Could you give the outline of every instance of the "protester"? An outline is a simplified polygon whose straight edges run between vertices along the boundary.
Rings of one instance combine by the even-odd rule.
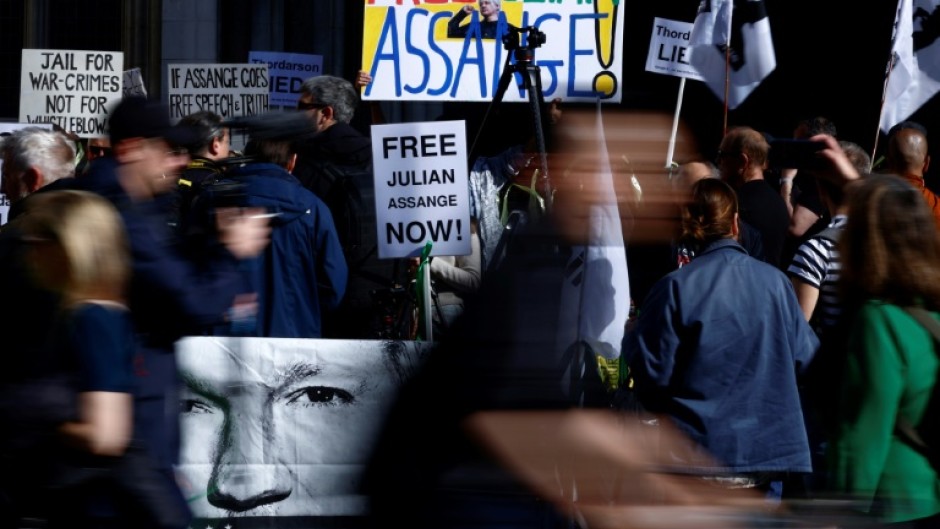
[[[911,308],[928,311],[928,318],[937,319],[940,302],[940,244],[935,220],[919,189],[893,176],[872,175],[853,187],[849,198],[848,217],[839,245],[841,266],[840,288],[848,330],[843,346],[844,356],[834,364],[843,367],[828,382],[838,387],[832,419],[830,445],[827,454],[830,488],[835,492],[848,494],[860,510],[869,513],[877,522],[892,523],[906,522],[911,527],[935,527],[940,517],[940,495],[937,488],[938,474],[919,450],[901,437],[896,425],[903,419],[912,424],[920,424],[937,379],[938,360],[934,336],[907,311]]]
[[[2,146],[3,162],[2,192],[7,196],[11,203],[9,220],[16,219],[23,207],[21,201],[31,194],[47,186],[60,189],[69,186],[69,182],[55,182],[75,176],[75,145],[62,133],[38,127],[27,127],[16,131],[4,139]]]
[[[75,181],[79,186],[102,195],[116,205],[128,235],[132,259],[132,272],[128,300],[138,339],[138,351],[135,357],[135,372],[139,384],[134,405],[135,430],[163,471],[166,481],[174,482],[172,466],[177,460],[179,437],[177,400],[178,380],[173,352],[176,340],[185,335],[203,333],[208,327],[222,322],[241,286],[241,277],[238,271],[239,260],[256,256],[268,244],[268,219],[260,218],[258,210],[222,211],[217,217],[218,238],[198,245],[199,254],[181,253],[184,249],[166,223],[166,214],[155,201],[158,196],[172,191],[176,184],[174,176],[189,161],[179,148],[196,140],[191,130],[170,125],[168,108],[161,103],[137,97],[123,98],[111,111],[109,120],[112,155],[94,160],[85,176]]]
[[[228,323],[215,334],[292,338],[321,338],[324,333],[323,316],[336,309],[345,294],[348,277],[348,269],[331,215],[325,204],[290,174],[297,157],[293,146],[310,132],[306,118],[295,113],[269,113],[248,121],[250,140],[244,151],[249,162],[229,170],[224,178],[204,186],[194,208],[194,216],[204,224],[212,224],[215,211],[235,194],[242,206],[262,211],[271,218],[271,243],[261,255],[243,263],[241,269],[247,290],[240,297],[240,315],[233,314]]]
[[[52,390],[71,391],[75,414],[58,426],[59,438],[50,446],[34,447],[34,471],[40,471],[39,457],[49,461],[50,473],[45,490],[49,527],[113,527],[117,524],[140,524],[146,527],[183,528],[189,523],[188,509],[173,500],[176,490],[155,467],[150,455],[139,447],[133,425],[133,397],[136,387],[134,372],[135,338],[125,296],[130,272],[130,252],[119,214],[107,200],[90,193],[75,191],[44,192],[30,203],[19,224],[32,243],[29,250],[38,284],[61,295],[62,305],[52,339],[51,361],[46,367],[49,380],[58,380],[63,387]]]
[[[721,486],[755,488],[766,492],[769,498],[780,500],[785,473],[807,473],[811,470],[809,449],[796,378],[815,353],[819,342],[803,318],[789,282],[780,271],[749,257],[736,241],[739,231],[737,204],[733,190],[720,180],[702,179],[694,187],[683,217],[684,238],[698,241],[700,249],[695,260],[659,281],[648,294],[635,329],[624,338],[623,354],[628,356],[637,399],[648,412],[664,415],[694,442],[687,454],[673,454],[679,460],[695,461],[698,449],[717,459],[719,467],[694,470]]]
[[[754,227],[760,233],[767,263],[780,267],[782,254],[789,224],[789,216],[783,200],[764,179],[764,172],[767,168],[768,162],[769,144],[762,134],[748,127],[737,127],[730,130],[722,140],[718,156],[718,164],[723,179],[731,185],[737,193],[741,219]]]
[[[930,159],[927,138],[927,129],[920,124],[909,120],[893,126],[889,134],[885,170],[903,178],[920,191],[940,225],[940,198],[926,186],[924,179],[930,164]]]

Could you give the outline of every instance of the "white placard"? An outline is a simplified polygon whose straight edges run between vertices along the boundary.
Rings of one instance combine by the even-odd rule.
[[[148,97],[148,95],[142,76],[140,68],[134,68],[124,72],[123,77],[123,96],[126,97],[132,96],[143,97]]]
[[[107,136],[107,122],[109,110],[122,96],[123,53],[110,51],[59,50],[47,49],[23,49],[19,121],[32,124],[41,123],[53,123],[72,133],[85,138]]]
[[[251,51],[249,55],[249,63],[256,64],[267,64],[269,73],[270,89],[270,105],[275,106],[295,107],[299,99],[302,85],[306,79],[321,75],[322,71],[323,57],[319,55],[275,52]]]
[[[471,254],[469,215],[469,193],[465,125],[463,120],[379,125],[372,126],[372,141],[379,254],[380,258],[419,257],[427,241],[432,243],[432,255],[467,255]]]
[[[168,97],[171,120],[175,122],[184,116],[200,111],[207,110],[215,113],[224,119],[261,114],[268,110],[269,96],[269,85],[268,68],[266,64],[170,64],[168,68]]]
[[[703,77],[689,62],[690,56],[689,41],[693,23],[678,21],[655,17],[646,64],[646,71],[702,81]]]

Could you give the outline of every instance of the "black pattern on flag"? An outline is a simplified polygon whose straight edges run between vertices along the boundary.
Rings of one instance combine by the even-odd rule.
[[[726,69],[728,71],[728,107],[733,109],[740,105],[750,94],[776,67],[775,54],[764,0],[702,0],[694,22],[690,42],[691,52],[690,63],[698,70],[714,93],[722,100],[725,96]],[[728,56],[726,65],[726,51]]]
[[[881,129],[886,132],[894,125],[908,118],[935,95],[940,89],[940,24],[940,0],[899,0],[892,44],[892,59],[890,63],[884,96],[884,105],[881,118]]]

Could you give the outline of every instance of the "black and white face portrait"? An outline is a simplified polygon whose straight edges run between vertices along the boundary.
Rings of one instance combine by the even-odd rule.
[[[409,342],[198,337],[181,340],[176,353],[184,387],[180,399],[182,442],[180,468],[184,491],[196,518],[225,518],[237,516],[352,516],[365,514],[365,499],[357,494],[363,466],[398,388],[426,351],[427,346]]]

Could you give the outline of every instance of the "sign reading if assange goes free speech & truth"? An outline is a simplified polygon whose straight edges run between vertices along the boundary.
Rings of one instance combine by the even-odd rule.
[[[463,121],[432,122],[372,125],[372,139],[377,226],[380,258],[419,257],[427,241],[432,244],[431,255],[467,255],[471,254],[469,215],[470,210],[465,125]]]

